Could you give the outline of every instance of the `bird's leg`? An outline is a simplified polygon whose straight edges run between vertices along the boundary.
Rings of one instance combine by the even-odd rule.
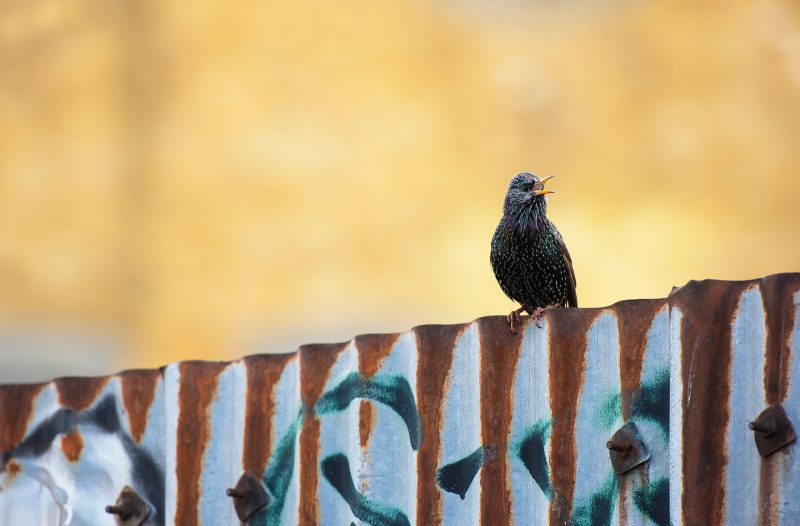
[[[527,307],[523,306],[508,314],[507,319],[510,329],[512,333],[516,334],[516,327],[521,324],[521,317],[520,315],[522,311],[529,311]]]

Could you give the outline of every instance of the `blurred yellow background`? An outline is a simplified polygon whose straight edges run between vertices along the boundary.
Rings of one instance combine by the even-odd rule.
[[[110,372],[123,367],[151,367],[187,358],[228,359],[252,352],[288,352],[305,342],[345,340],[358,333],[405,330],[416,324],[462,322],[515,307],[498,288],[488,262],[489,245],[509,179],[520,170],[556,175],[549,210],[574,256],[581,306],[600,306],[628,298],[666,296],[671,286],[706,277],[740,279],[799,269],[800,7],[790,0],[676,1],[586,1],[454,0],[395,2],[316,1],[204,2],[12,0],[0,3],[0,379],[19,381],[62,374]]]

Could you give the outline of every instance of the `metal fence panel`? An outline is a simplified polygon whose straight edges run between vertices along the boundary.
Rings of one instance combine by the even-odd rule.
[[[800,274],[784,274],[746,282],[693,281],[663,299],[625,301],[603,309],[560,309],[547,312],[539,327],[531,321],[515,336],[500,317],[481,318],[469,324],[419,327],[400,334],[359,336],[342,344],[308,345],[291,354],[250,356],[234,362],[181,362],[156,370],[129,371],[103,378],[63,378],[40,385],[0,385],[0,524],[116,524],[114,516],[105,512],[126,486],[145,501],[150,514],[144,524],[239,524],[238,508],[250,508],[247,524],[434,524],[719,525],[800,523],[800,462],[793,444],[761,457],[749,425],[768,407],[779,402],[792,424],[800,423],[800,361],[792,358],[800,347]],[[262,490],[237,494],[241,476]],[[645,449],[627,449],[630,437],[640,437]]]

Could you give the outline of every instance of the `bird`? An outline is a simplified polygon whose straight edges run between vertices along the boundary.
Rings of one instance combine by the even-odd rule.
[[[576,280],[571,256],[561,235],[554,224],[547,217],[547,194],[555,193],[544,188],[546,182],[555,176],[540,177],[530,172],[521,172],[512,178],[504,200],[502,216],[491,241],[490,261],[496,278],[504,294],[522,306],[508,314],[507,319],[511,332],[515,333],[521,322],[520,314],[525,311],[532,316],[537,326],[546,309],[554,307],[577,307]]]

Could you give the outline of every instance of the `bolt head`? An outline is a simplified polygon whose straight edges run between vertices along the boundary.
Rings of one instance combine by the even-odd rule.
[[[610,459],[615,471],[618,475],[622,475],[650,459],[650,454],[641,436],[635,423],[631,421],[622,426],[611,438],[607,443]]]
[[[241,522],[245,522],[253,515],[268,505],[270,500],[269,495],[263,484],[256,476],[249,472],[245,472],[238,481],[235,487],[227,490],[226,495],[233,498],[233,506],[238,518]]]
[[[125,486],[120,493],[114,506],[105,506],[105,511],[115,515],[116,523],[120,526],[139,526],[144,523],[151,513],[151,507],[138,493],[128,486]]]
[[[785,446],[794,441],[796,437],[792,424],[785,412],[780,403],[775,403],[763,411],[749,426],[754,432],[754,438],[759,454],[763,457],[768,456]]]

